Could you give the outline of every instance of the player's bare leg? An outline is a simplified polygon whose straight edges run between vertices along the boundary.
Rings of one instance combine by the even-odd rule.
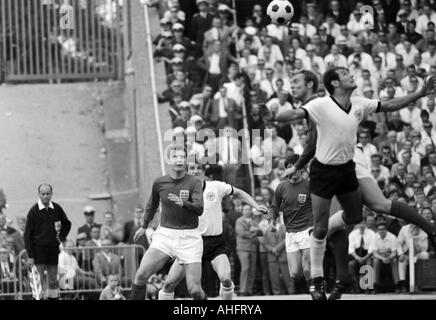
[[[328,228],[331,199],[326,199],[312,194],[311,196],[314,226],[310,239],[311,280],[310,292],[313,300],[326,300],[323,265],[324,255],[326,247],[326,239]]]
[[[166,280],[162,289],[159,291],[158,300],[174,300],[174,296],[175,290],[177,286],[185,277],[185,275],[183,265],[179,264],[176,259],[172,265],[172,266],[169,272]]]
[[[149,248],[142,258],[140,266],[136,273],[133,285],[132,286],[131,300],[145,300],[146,296],[147,286],[148,279],[154,274],[161,270],[164,266],[170,259],[168,255],[161,251],[157,249],[153,248]]]
[[[183,265],[186,278],[186,282],[188,291],[191,297],[195,300],[205,300],[208,298],[203,290],[202,291],[201,285],[202,265],[198,262],[194,263],[188,264]]]
[[[417,226],[429,235],[429,239],[433,242],[434,245],[436,233],[435,227],[415,210],[407,205],[397,201],[393,201],[385,198],[382,192],[373,179],[369,178],[363,178],[358,180],[362,193],[363,203],[372,210],[378,213],[382,213],[403,219]]]
[[[220,289],[219,294],[222,300],[232,300],[234,293],[234,284],[231,278],[231,268],[229,260],[226,254],[221,254],[211,261],[212,266],[216,273],[220,281]]]

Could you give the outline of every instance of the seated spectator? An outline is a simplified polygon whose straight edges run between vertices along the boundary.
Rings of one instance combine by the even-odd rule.
[[[91,271],[93,270],[92,261],[94,255],[94,251],[89,249],[82,249],[75,252],[73,253],[77,260],[79,267],[86,271]],[[76,239],[78,248],[93,247],[95,246],[93,245],[87,245],[93,240],[87,240],[87,237],[85,233],[82,233],[78,235]],[[98,238],[100,234],[100,229],[98,226],[94,226],[91,230],[91,236],[95,230],[98,230]]]
[[[11,235],[16,232],[16,230],[8,225],[7,222],[7,218],[5,214],[4,213],[0,213],[0,231],[6,231],[7,235]]]
[[[18,255],[21,251],[25,250],[24,236],[24,232],[27,218],[20,216],[22,217],[17,217],[17,225],[18,227],[16,232],[11,235],[14,240],[14,250],[16,255]]]
[[[387,227],[386,222],[381,221],[377,225],[377,231],[373,237],[370,246],[369,251],[373,257],[373,263],[375,274],[375,288],[376,292],[380,290],[380,287],[384,284],[384,280],[381,277],[381,269],[383,265],[390,265],[393,281],[397,288],[396,292],[400,292],[398,274],[397,244],[395,235],[387,231]]]
[[[15,270],[14,263],[10,261],[9,257],[10,255],[10,251],[4,247],[0,247],[0,293],[14,293],[14,287],[18,281],[18,280],[15,274]]]
[[[359,270],[361,266],[366,265],[372,266],[371,254],[369,251],[370,245],[375,234],[374,232],[367,227],[366,222],[362,222],[358,227],[349,234],[349,247],[348,252],[350,256],[349,265],[349,272],[353,280],[353,285],[355,289],[359,288],[358,284],[359,282],[358,278]]]
[[[90,206],[86,206],[83,211],[83,213],[85,217],[86,222],[83,226],[79,227],[77,232],[78,234],[85,233],[88,240],[91,238],[90,234],[92,227],[97,226],[101,226],[101,225],[95,222],[95,211],[94,207]]]
[[[86,271],[80,267],[77,260],[73,254],[74,242],[70,240],[66,240],[62,249],[59,255],[59,264],[58,262],[60,281],[60,285],[61,289],[68,290],[92,290],[97,288],[97,284],[96,280],[92,271]]]
[[[424,207],[421,212],[421,215],[435,227],[436,227],[436,224],[434,214],[431,208],[432,207]],[[436,248],[434,248],[431,242],[432,241],[428,242],[428,249],[429,255],[430,257],[434,257],[436,253]]]
[[[417,260],[425,260],[429,259],[428,246],[428,239],[427,234],[416,226],[411,224],[409,224],[402,227],[399,233],[398,238],[398,245],[399,267],[399,278],[401,290],[403,293],[408,291],[406,285],[406,273],[407,267],[409,263],[409,244],[413,241],[414,249],[414,254],[413,261],[416,263]]]
[[[113,253],[112,250],[107,248],[109,246],[113,246],[113,242],[109,239],[104,239],[102,242],[102,250],[96,253],[93,261],[94,271],[98,284],[101,286],[107,285],[109,275],[116,274],[121,280],[122,273],[122,269],[121,260],[120,256]]]
[[[100,295],[99,300],[126,300],[126,299],[122,294],[121,288],[119,285],[119,278],[117,274],[110,274],[108,277],[108,283],[104,290],[102,291]]]
[[[104,215],[104,221],[102,227],[101,225],[101,230],[100,237],[103,241],[105,239],[109,239],[115,244],[117,244],[123,241],[123,229],[121,225],[115,221],[115,217],[113,212],[108,211]]]

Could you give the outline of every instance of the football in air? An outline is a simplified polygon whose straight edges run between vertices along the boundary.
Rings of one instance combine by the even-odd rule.
[[[267,11],[267,15],[271,20],[272,22],[277,24],[280,25],[285,25],[289,23],[294,15],[294,8],[292,4],[292,3],[287,0],[273,0],[268,6]]]

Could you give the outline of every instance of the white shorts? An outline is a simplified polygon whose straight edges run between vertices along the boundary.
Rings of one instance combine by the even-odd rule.
[[[153,236],[152,242],[150,247],[159,250],[163,252],[172,258],[176,258],[180,264],[202,263],[203,247],[203,242],[202,237],[198,229],[184,230],[171,229],[162,227],[159,227],[156,231]]]
[[[371,173],[370,169],[362,150],[359,148],[355,148],[355,152],[353,160],[354,161],[356,165],[355,167],[357,179],[368,178],[373,179],[376,183],[376,181],[372,174]]]
[[[297,252],[301,250],[310,249],[310,237],[309,230],[313,228],[309,228],[305,230],[300,232],[296,232],[286,233],[286,252],[288,253],[292,253]]]

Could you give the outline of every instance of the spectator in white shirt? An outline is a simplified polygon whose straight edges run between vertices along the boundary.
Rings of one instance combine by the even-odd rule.
[[[306,58],[307,56],[307,55],[306,51],[302,48],[301,47],[301,40],[298,38],[292,38],[291,43],[292,48],[294,48],[295,52],[295,57],[302,60]]]
[[[281,90],[277,92],[278,97],[272,99],[266,103],[267,108],[274,114],[276,115],[280,112],[293,109],[292,105],[288,100],[288,92],[284,90]]]
[[[245,82],[244,75],[240,73],[236,76],[236,77],[234,81],[230,82],[224,84],[224,88],[225,86],[227,90],[227,97],[233,99],[239,107],[240,106],[241,106],[244,100],[244,90]]]
[[[349,273],[352,277],[356,285],[358,285],[358,274],[360,267],[364,265],[368,265],[372,266],[371,254],[369,251],[370,245],[375,234],[374,232],[367,227],[366,222],[362,222],[348,236],[349,240],[349,247],[348,252],[350,256],[351,260],[349,262]]]
[[[251,69],[255,69],[257,67],[258,63],[258,59],[255,55],[251,54],[251,53],[250,49],[246,48],[245,47],[242,51],[242,56],[240,57],[239,64],[239,68],[244,71],[246,72]]]
[[[380,276],[381,270],[382,265],[390,265],[393,279],[394,283],[397,285],[399,281],[398,270],[397,247],[397,240],[394,234],[387,231],[387,227],[386,222],[382,221],[377,224],[377,232],[374,236],[371,242],[369,251],[371,252],[373,256],[375,276],[375,285],[379,286],[382,285]],[[376,290],[378,289],[376,286]]]
[[[388,97],[391,98],[396,98],[404,96],[404,92],[402,88],[396,85],[395,80],[393,77],[387,77],[384,81],[384,87],[386,87],[379,92],[380,99]],[[389,91],[393,92],[393,96],[389,96]]]
[[[389,51],[389,46],[387,41],[382,41],[381,43],[379,55],[382,59],[382,65],[387,69],[394,69],[396,65],[396,58],[395,54]]]
[[[407,123],[411,125],[414,130],[420,130],[421,128],[421,110],[418,106],[416,102],[415,102],[408,104],[407,108],[404,108],[399,111],[400,116],[402,121]],[[404,141],[399,141],[402,142]]]
[[[326,68],[327,69],[335,67],[342,67],[347,68],[348,66],[347,60],[345,56],[339,53],[338,45],[334,44],[331,47],[330,52],[324,59],[325,64]]]
[[[265,79],[261,81],[261,87],[260,85],[261,90],[265,91],[267,94],[268,99],[270,99],[272,95],[273,95],[275,91],[274,90],[275,85],[274,84],[274,70],[271,68],[266,68],[265,71]]]
[[[385,179],[386,183],[390,177],[390,173],[389,169],[381,164],[381,155],[377,153],[371,156],[371,160],[370,165],[371,168],[378,168],[380,171],[380,177],[384,179]]]
[[[421,89],[424,83],[424,82],[421,78],[417,77],[416,72],[415,66],[413,64],[407,67],[407,76],[402,79],[400,83],[402,88],[405,92],[416,92]]]
[[[264,52],[266,48],[269,48],[271,53],[271,61],[282,61],[284,60],[283,55],[281,51],[279,46],[273,43],[273,38],[270,36],[266,36],[264,40],[264,45],[259,49],[258,54],[258,58],[266,61]]]
[[[417,53],[414,56],[414,62],[415,68],[416,70],[420,69],[420,68],[425,70],[427,74],[430,70],[430,65],[423,62],[421,54]]]
[[[269,136],[265,137],[265,144],[270,143],[271,143],[272,157],[273,163],[274,163],[280,158],[285,157],[286,153],[287,147],[285,140],[279,136],[278,135],[278,127],[274,126],[273,126],[269,129],[271,129],[271,136]]]
[[[309,21],[307,15],[303,14],[300,16],[300,20],[298,26],[299,30],[298,32],[301,37],[304,37],[309,39],[314,35],[318,32],[317,31],[315,27],[309,23]]]
[[[364,69],[361,74],[361,78],[357,78],[355,81],[358,87],[358,91],[362,96],[363,94],[363,88],[369,86],[373,89],[373,93],[375,93],[374,97],[375,99],[378,95],[376,94],[378,90],[378,83],[376,79],[372,77],[370,72],[368,69]]]
[[[363,47],[359,42],[354,48],[354,53],[349,56],[347,60],[348,65],[351,66],[356,57],[356,56],[360,56],[360,60],[361,68],[370,70],[374,67],[373,65],[373,61],[371,56],[363,51]]]
[[[307,57],[303,59],[303,64],[305,69],[311,70],[316,73],[322,76],[325,72],[325,68],[324,59],[321,57],[316,55],[315,52],[315,46],[309,43],[306,47]]]
[[[436,188],[435,176],[434,175],[431,171],[427,172],[426,172],[424,176],[425,180],[425,185],[423,189],[424,193],[425,196],[427,197],[429,193],[432,189]]]
[[[420,159],[421,159],[418,153],[415,152],[411,149],[413,148],[413,144],[411,140],[411,132],[410,134],[410,140],[406,140],[403,142],[403,146],[402,150],[398,153],[398,156],[399,162],[405,164],[403,154],[408,153],[410,153],[411,156],[410,163],[418,167],[420,166]],[[410,168],[407,168],[408,172],[410,172]],[[412,171],[415,173],[413,169]],[[404,126],[407,127],[407,125]]]
[[[424,145],[431,145],[436,146],[436,133],[433,129],[433,124],[429,121],[424,121],[423,124],[423,128],[421,132],[422,138]]]
[[[282,42],[284,38],[285,34],[289,33],[288,32],[288,30],[287,26],[281,25],[279,25],[275,23],[272,23],[266,26],[268,34],[268,35],[277,39],[278,41]]]
[[[381,84],[383,80],[386,76],[386,72],[387,70],[383,67],[382,62],[382,58],[378,56],[375,56],[373,59],[373,68],[371,69],[369,69],[374,78],[377,79],[378,83]]]
[[[436,63],[436,43],[435,41],[431,41],[428,45],[428,51],[422,53],[422,62],[431,66],[435,65]]]
[[[436,105],[435,98],[431,96],[428,97],[427,96],[425,100],[423,97],[422,102],[422,110],[426,110],[428,112],[429,116],[429,120],[432,124],[434,129],[436,126],[436,111],[435,107]]]
[[[365,157],[367,161],[367,163],[371,163],[371,156],[377,153],[378,152],[376,147],[371,143],[370,142],[370,138],[369,133],[363,132],[362,131],[359,135],[359,143],[356,145],[363,148],[363,152]]]
[[[413,242],[414,254],[413,261],[416,263],[417,260],[425,260],[429,259],[428,248],[428,237],[426,233],[415,225],[409,224],[402,227],[398,235],[398,245],[399,267],[399,279],[401,283],[403,293],[405,290],[405,285],[406,273],[407,267],[409,263],[410,247],[409,246],[411,242]]]
[[[414,63],[414,58],[415,54],[419,53],[419,52],[416,48],[406,36],[402,34],[400,37],[401,37],[401,41],[395,48],[395,50],[397,54],[401,54],[403,57],[403,62],[405,66],[408,66]]]
[[[412,148],[413,152],[417,153],[419,154],[421,158],[425,156],[425,145],[422,139],[422,136],[420,132],[421,131],[413,130],[411,134],[412,141],[413,145]]]
[[[422,35],[424,35],[427,29],[428,24],[431,20],[431,22],[436,23],[436,13],[435,13],[427,2],[424,2],[424,4],[422,8],[422,14],[418,17],[417,21],[416,32]]]
[[[340,28],[339,24],[336,23],[336,19],[335,16],[330,14],[330,15],[327,16],[326,21],[326,22],[321,25],[321,27],[325,27],[327,30],[327,34],[330,35],[335,38],[341,35]]]

